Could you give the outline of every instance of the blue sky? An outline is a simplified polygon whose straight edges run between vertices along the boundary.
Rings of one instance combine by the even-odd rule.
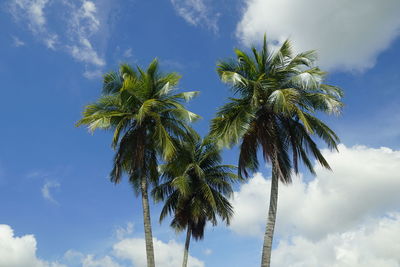
[[[232,57],[235,46],[245,49],[251,44],[259,44],[265,31],[274,44],[290,37],[297,51],[317,49],[320,56],[319,65],[330,73],[328,82],[345,89],[345,107],[340,117],[323,117],[341,137],[340,153],[324,152],[335,172],[330,173],[318,168],[316,178],[305,173],[296,179],[293,185],[281,189],[278,207],[278,226],[273,255],[274,266],[400,266],[400,209],[392,203],[399,203],[400,174],[400,74],[398,66],[400,55],[400,4],[398,0],[368,1],[268,0],[181,0],[159,1],[113,0],[5,0],[0,3],[0,75],[2,91],[0,146],[0,267],[50,266],[115,267],[143,267],[144,253],[141,210],[141,204],[126,181],[115,187],[108,179],[113,152],[110,146],[111,134],[98,132],[92,136],[83,128],[73,127],[85,105],[99,97],[102,73],[116,69],[121,62],[146,65],[157,56],[164,71],[178,71],[183,77],[179,87],[185,90],[198,90],[202,93],[187,106],[204,118],[193,126],[203,135],[207,132],[210,119],[229,94],[227,87],[218,80],[215,70],[217,60]],[[231,227],[208,228],[204,241],[192,242],[190,267],[255,266],[259,264],[269,185],[269,168],[264,167],[245,184],[236,187],[234,202],[236,215]],[[152,214],[158,266],[175,266],[180,262],[183,238],[168,227],[168,222],[158,223],[160,205],[152,205]],[[236,164],[237,150],[224,151],[224,161]],[[384,252],[377,247],[388,247]]]

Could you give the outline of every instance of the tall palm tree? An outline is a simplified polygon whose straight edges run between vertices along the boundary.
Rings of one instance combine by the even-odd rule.
[[[175,158],[161,167],[163,183],[156,187],[153,191],[154,198],[160,201],[165,200],[165,204],[161,212],[160,219],[160,223],[168,214],[173,216],[171,227],[178,231],[182,231],[186,229],[186,237],[182,267],[187,267],[189,246],[191,236],[196,240],[204,238],[204,230],[207,222],[211,222],[212,225],[216,225],[218,216],[228,224],[233,214],[233,209],[228,199],[231,195],[233,191],[231,186],[233,182],[237,181],[238,176],[232,172],[236,171],[236,166],[226,165],[221,165],[222,158],[218,149],[209,139],[202,140],[194,135],[192,140],[181,142]]]
[[[197,119],[197,115],[185,109],[181,102],[190,100],[197,92],[172,93],[181,77],[175,73],[160,74],[157,59],[151,62],[146,71],[138,66],[135,70],[128,65],[121,65],[119,72],[110,72],[104,75],[103,88],[103,94],[96,102],[85,107],[82,118],[76,125],[87,125],[90,131],[101,129],[114,131],[112,146],[116,151],[112,170],[110,176],[113,183],[120,183],[122,174],[126,173],[137,194],[141,194],[142,200],[147,262],[147,267],[155,267],[148,193],[149,183],[155,183],[158,178],[158,159],[167,160],[171,159],[176,151],[176,142],[193,134],[193,130],[189,127],[187,123]]]
[[[330,169],[328,163],[311,137],[316,135],[324,141],[330,149],[337,149],[338,137],[327,125],[315,117],[316,113],[321,112],[329,114],[339,113],[343,104],[341,103],[342,92],[340,88],[323,83],[326,73],[314,66],[317,54],[313,51],[309,51],[295,55],[288,40],[283,43],[275,52],[271,52],[264,37],[263,47],[260,51],[252,47],[252,54],[248,54],[240,50],[235,49],[236,59],[218,62],[217,71],[222,81],[230,85],[236,98],[233,98],[219,110],[211,125],[211,135],[218,139],[220,144],[228,147],[240,142],[240,151],[238,169],[240,175],[248,177],[250,172],[258,170],[259,164],[257,152],[261,150],[264,160],[272,164],[272,178],[269,210],[262,255],[262,267],[270,266],[272,244],[276,215],[279,181],[287,184],[291,182],[292,173],[298,173],[298,162],[302,161],[309,170],[314,174],[313,165],[309,157],[310,153],[324,167]]]

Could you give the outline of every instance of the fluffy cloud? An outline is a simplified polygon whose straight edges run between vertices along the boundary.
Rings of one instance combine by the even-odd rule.
[[[391,240],[399,240],[395,236],[400,235],[400,221],[399,208],[400,196],[397,191],[400,186],[400,152],[385,148],[376,149],[360,146],[348,148],[340,144],[338,153],[326,151],[324,153],[334,172],[325,170],[321,167],[316,167],[317,177],[307,182],[303,181],[302,177],[296,177],[292,185],[286,186],[280,185],[279,194],[276,236],[280,238],[279,246],[273,253],[278,266],[399,266],[392,263],[399,259],[381,250],[375,254],[374,249],[385,243],[384,248],[391,248],[392,246],[382,241],[388,236],[393,236]],[[261,174],[257,174],[234,194],[233,204],[235,209],[235,216],[231,224],[231,229],[239,234],[263,237],[266,222],[267,206],[269,198],[270,181],[263,178]],[[400,251],[398,245],[393,244],[394,248]],[[305,253],[303,251],[312,251],[312,255]],[[295,261],[299,265],[293,265]]]
[[[116,236],[121,239],[110,248],[108,253],[101,255],[85,254],[81,252],[73,250],[69,250],[65,253],[61,263],[57,262],[50,262],[40,259],[36,256],[37,244],[34,235],[25,235],[21,237],[15,237],[12,228],[7,225],[0,225],[0,267],[65,267],[70,266],[93,267],[119,267],[126,266],[127,260],[132,263],[128,266],[139,267],[145,267],[146,263],[145,242],[143,238],[125,238],[133,232],[133,223],[128,223],[125,228],[120,227],[116,229]],[[166,243],[160,240],[154,239],[154,246],[157,266],[170,267],[180,266],[183,256],[183,245],[172,240]],[[198,259],[189,255],[188,267],[205,267],[204,263]]]
[[[272,260],[273,265],[279,267],[307,267],[311,266],[332,267],[361,267],[368,266],[391,267],[398,267],[400,262],[400,245],[398,241],[400,238],[400,213],[396,213],[388,217],[374,220],[359,228],[339,234],[333,234],[327,236],[321,240],[314,242],[307,239],[301,236],[295,236],[289,241],[284,241],[280,242],[278,247],[274,250]]]
[[[146,261],[145,244],[144,239],[134,238],[129,239],[125,239],[121,241],[114,245],[114,254],[119,258],[129,260],[131,261],[134,267],[144,267],[147,265]],[[171,240],[167,244],[155,238],[153,239],[154,245],[156,266],[171,267],[180,266],[182,261],[183,255],[183,245]],[[188,264],[189,267],[203,267],[205,266],[203,262],[189,255]]]
[[[206,25],[210,29],[216,33],[218,32],[218,23],[219,13],[212,13],[209,8],[203,0],[171,0],[171,2],[178,15],[185,19],[185,21],[192,25],[196,26],[201,25]]]
[[[37,258],[36,254],[36,250],[37,250],[35,237],[32,235],[25,235],[21,237],[15,237],[12,229],[7,225],[0,225],[0,266],[15,267],[27,267],[25,266],[34,267],[67,267],[56,262],[47,262]]]
[[[289,37],[294,43],[297,51],[316,49],[320,56],[320,65],[325,68],[347,70],[364,70],[373,66],[379,53],[386,49],[394,39],[398,36],[400,27],[400,2],[396,0],[384,0],[380,1],[370,0],[356,0],[352,1],[338,0],[321,1],[316,0],[244,0],[245,6],[241,20],[238,24],[236,34],[247,45],[261,40],[265,32],[271,40],[282,41]]]
[[[115,259],[112,257],[107,255],[102,257],[95,257],[97,256],[91,254],[87,255],[85,255],[82,253],[77,251],[71,250],[69,250],[64,254],[64,258],[67,263],[68,261],[68,266],[92,267],[121,267],[121,265],[117,263]]]

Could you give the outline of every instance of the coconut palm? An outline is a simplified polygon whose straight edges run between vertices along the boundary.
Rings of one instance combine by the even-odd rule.
[[[231,186],[233,182],[237,181],[236,168],[235,166],[221,164],[222,159],[219,150],[209,139],[201,140],[194,135],[192,140],[180,142],[179,151],[173,159],[161,167],[163,182],[152,191],[155,199],[161,201],[166,200],[160,216],[160,222],[168,215],[172,215],[171,227],[178,231],[186,230],[186,237],[182,267],[187,267],[189,246],[191,236],[196,240],[204,238],[204,230],[207,222],[211,222],[212,226],[217,224],[217,217],[219,217],[228,224],[233,213],[232,207],[228,199],[231,195],[233,191]]]
[[[285,41],[275,52],[271,52],[264,37],[263,47],[259,50],[253,47],[251,55],[239,50],[235,49],[236,59],[218,62],[217,71],[222,81],[230,85],[235,96],[226,104],[220,108],[211,125],[211,135],[218,139],[220,145],[229,146],[240,142],[240,149],[238,171],[241,176],[248,177],[250,172],[255,172],[259,168],[258,153],[260,149],[265,161],[270,162],[272,166],[271,191],[267,225],[264,240],[261,267],[270,266],[271,251],[276,215],[278,192],[278,181],[289,184],[293,173],[299,173],[298,161],[302,161],[309,170],[314,174],[313,164],[310,159],[310,154],[324,167],[330,169],[328,163],[311,137],[316,136],[322,139],[330,149],[337,149],[338,137],[330,128],[315,116],[318,112],[331,114],[340,112],[342,105],[341,99],[342,91],[337,87],[322,83],[327,74],[314,65],[316,54],[313,50],[298,54],[293,54],[289,40]]]
[[[181,102],[190,100],[198,92],[188,92],[173,94],[173,89],[177,86],[180,76],[175,73],[160,74],[157,59],[151,62],[146,71],[138,66],[135,70],[128,65],[121,65],[118,72],[110,72],[104,75],[103,88],[103,94],[96,102],[85,107],[82,118],[76,125],[87,125],[92,132],[98,129],[113,130],[112,146],[116,151],[113,164],[113,168],[110,175],[112,182],[119,183],[123,174],[127,174],[136,193],[141,195],[142,201],[146,249],[147,261],[147,267],[155,267],[148,193],[149,184],[156,183],[158,176],[158,160],[170,160],[176,152],[176,142],[193,134],[193,130],[189,127],[187,123],[197,119],[197,115],[185,109]]]

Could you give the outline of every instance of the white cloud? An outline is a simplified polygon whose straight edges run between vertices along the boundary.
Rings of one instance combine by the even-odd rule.
[[[101,69],[95,69],[93,70],[85,70],[83,74],[84,77],[88,79],[97,79],[102,77],[103,73]]]
[[[219,32],[218,31],[218,23],[219,13],[212,13],[208,5],[202,0],[171,0],[171,2],[178,15],[182,17],[185,21],[194,26],[205,25],[215,33]]]
[[[12,36],[13,40],[13,45],[16,47],[20,47],[25,45],[25,42],[24,42],[17,37],[16,36]]]
[[[97,47],[95,47],[93,39],[101,33],[107,31],[107,25],[102,23],[105,18],[100,18],[95,2],[88,0],[80,0],[76,2],[64,0],[64,1],[51,2],[48,0],[9,0],[9,10],[18,22],[25,22],[32,33],[48,48],[54,50],[60,50],[68,53],[77,61],[84,63],[86,68],[90,68],[93,70],[84,72],[84,76],[90,79],[99,77],[98,73],[101,72],[102,68],[106,63],[104,57]],[[50,4],[58,5],[56,12],[61,14],[57,16],[50,19],[46,16],[45,9],[50,9]],[[51,24],[58,23],[62,25],[56,30],[52,30]],[[61,20],[68,18],[67,22]],[[102,13],[108,15],[108,11]],[[105,1],[100,1],[96,3],[101,3]]]
[[[276,240],[280,240],[278,249],[274,253],[277,262],[276,266],[333,266],[337,267],[346,266],[397,266],[390,263],[399,258],[394,258],[392,254],[379,253],[375,255],[372,251],[375,246],[392,247],[383,241],[385,236],[393,235],[393,241],[400,233],[400,219],[399,210],[400,195],[397,191],[400,187],[400,152],[385,148],[376,149],[360,146],[349,148],[339,145],[339,153],[324,151],[325,156],[332,168],[333,172],[328,171],[319,166],[316,167],[317,176],[306,184],[301,177],[295,177],[293,184],[286,186],[280,184],[277,216],[276,235]],[[233,204],[235,209],[235,216],[231,223],[231,229],[239,234],[252,236],[263,237],[269,199],[270,181],[263,178],[261,174],[257,174],[234,194]],[[386,214],[396,214],[390,218],[385,218]],[[371,255],[370,259],[364,255]]]
[[[203,252],[204,254],[208,256],[209,255],[211,255],[213,251],[210,249],[205,249]]]
[[[93,65],[97,67],[101,67],[105,65],[105,60],[99,56],[97,52],[93,47],[92,43],[89,39],[91,36],[98,32],[100,24],[100,20],[96,17],[97,11],[95,3],[91,1],[84,0],[79,8],[72,4],[71,3],[72,17],[69,26],[69,35],[70,39],[75,43],[68,47],[69,52],[73,57],[75,59],[82,62]]]
[[[396,0],[355,0],[351,1],[343,0],[331,0],[327,1],[311,0],[244,0],[243,16],[237,27],[236,35],[247,45],[261,41],[265,32],[270,39],[281,41],[289,37],[294,43],[296,49],[300,51],[316,49],[320,56],[320,64],[323,68],[346,70],[365,70],[373,66],[379,53],[386,49],[390,44],[400,33],[400,1]]]
[[[106,256],[102,258],[98,259],[94,259],[96,258],[92,255],[87,255],[82,261],[82,267],[118,267],[122,266],[120,265],[113,260],[110,256]]]
[[[378,266],[380,267],[400,267],[400,245],[398,241],[400,240],[400,212],[388,217],[374,220],[361,227],[349,231],[329,235],[318,241],[312,241],[302,236],[296,236],[288,240],[280,242],[278,247],[274,250],[272,258],[272,265],[280,267],[350,267]]]
[[[47,48],[54,50],[56,50],[56,45],[58,42],[58,35],[56,34],[52,34],[50,35],[44,39],[44,42]]]
[[[123,267],[127,266],[140,267],[147,267],[145,248],[145,242],[143,238],[125,238],[133,232],[133,224],[128,222],[125,228],[119,227],[116,232],[117,237],[121,239],[110,248],[106,253],[98,255],[82,253],[82,252],[70,249],[64,253],[61,263],[57,262],[51,262],[40,259],[36,256],[37,244],[35,237],[32,235],[26,235],[19,237],[15,237],[11,226],[0,224],[0,267],[65,267],[70,266],[93,267]],[[153,238],[156,262],[156,266],[169,267],[173,267],[180,266],[183,259],[183,244],[177,243],[174,239],[166,243],[160,240]],[[198,259],[189,255],[188,263],[188,267],[205,267],[204,263]],[[131,264],[126,265],[127,261]]]
[[[93,48],[89,40],[83,37],[80,39],[80,43],[69,47],[69,50],[74,59],[75,59],[82,62],[91,64],[100,67],[105,65],[105,61],[101,58]]]
[[[132,222],[128,222],[125,227],[120,227],[122,226],[117,227],[115,231],[115,235],[119,241],[120,240],[121,240],[132,234],[134,229],[134,224]]]
[[[132,48],[129,48],[125,50],[123,54],[123,57],[128,58],[132,57],[133,53],[132,52]]]
[[[36,256],[37,245],[35,237],[32,235],[26,235],[19,237],[15,237],[13,231],[11,227],[7,225],[0,225],[0,266],[4,267],[67,267],[56,262],[47,262],[40,259]]]
[[[146,260],[145,245],[144,239],[140,238],[133,238],[129,239],[124,239],[113,246],[114,252],[117,258],[124,259],[131,261],[134,267],[143,267],[147,266]],[[167,244],[155,238],[153,239],[154,245],[156,266],[171,267],[180,266],[182,262],[183,256],[183,245],[171,239]],[[203,267],[205,266],[203,262],[189,255],[188,264],[189,267]]]
[[[83,253],[73,250],[69,250],[64,254],[64,258],[70,267],[71,266],[92,267],[121,267],[121,265],[115,261],[117,260],[108,255],[101,257],[95,257],[97,256],[91,254],[87,255],[84,255]]]
[[[23,19],[27,20],[29,29],[36,33],[45,31],[46,18],[45,17],[44,10],[49,2],[49,0],[11,0],[10,3],[10,10],[13,16],[17,19]]]
[[[41,191],[43,198],[55,204],[58,204],[58,202],[53,198],[51,190],[53,188],[59,188],[60,186],[61,185],[57,182],[51,181],[47,181],[43,186],[41,189]]]

